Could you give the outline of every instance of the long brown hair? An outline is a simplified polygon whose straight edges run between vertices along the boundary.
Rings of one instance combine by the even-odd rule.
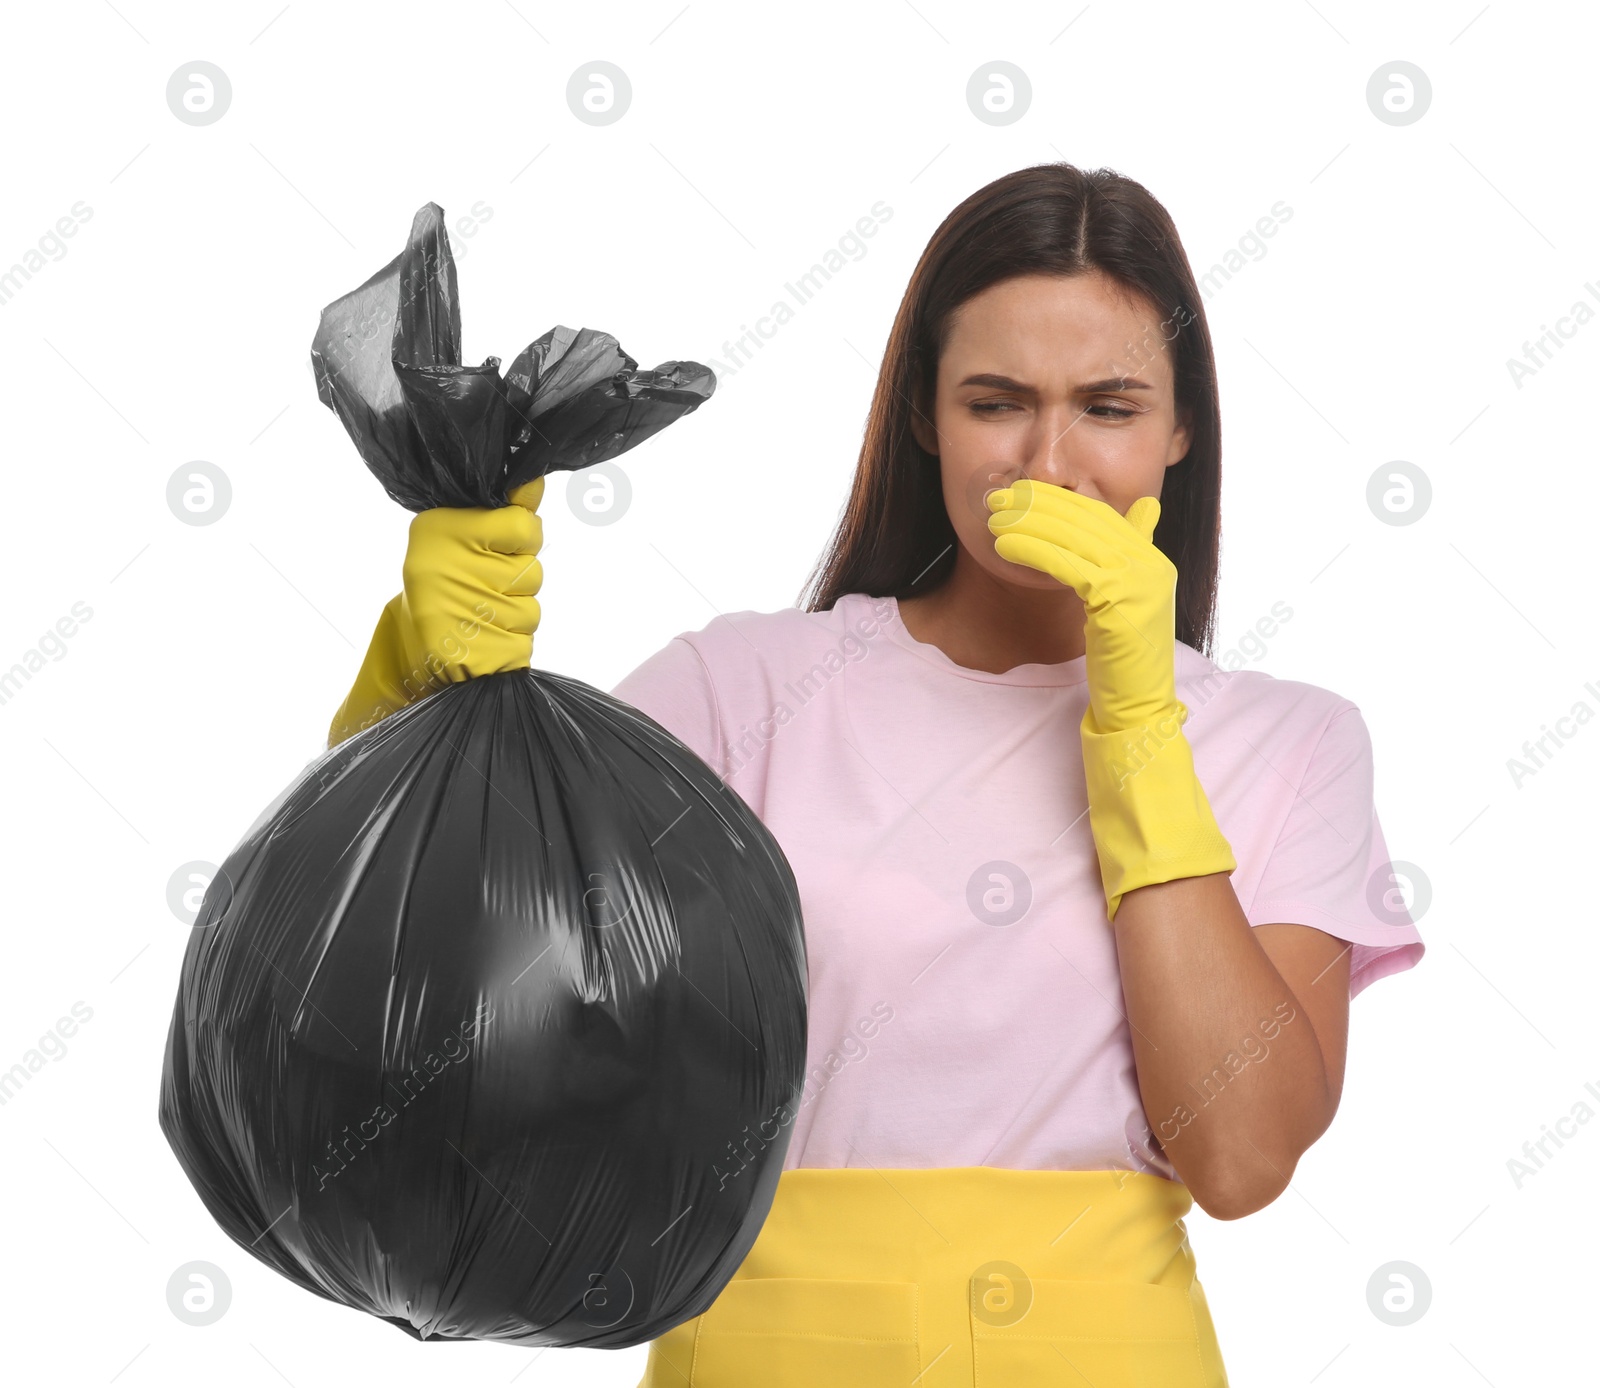
[[[1220,419],[1212,344],[1194,276],[1170,215],[1144,186],[1109,169],[1085,171],[1066,163],[1045,163],[1011,172],[973,193],[950,213],[931,238],[911,277],[887,342],[849,501],[827,550],[808,579],[800,600],[805,611],[826,610],[846,593],[908,597],[936,589],[951,575],[959,543],[944,504],[938,458],[921,448],[909,427],[913,409],[931,421],[939,360],[954,309],[996,282],[1027,273],[1072,275],[1099,270],[1158,309],[1173,360],[1176,410],[1189,423],[1191,444],[1184,459],[1166,470],[1154,542],[1177,567],[1176,638],[1209,656],[1213,633],[1220,541]]]

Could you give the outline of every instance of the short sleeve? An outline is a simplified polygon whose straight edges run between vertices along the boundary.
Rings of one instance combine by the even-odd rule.
[[[684,743],[725,779],[719,714],[713,683],[704,661],[691,642],[679,635],[629,673],[609,693],[638,709]]]
[[[1302,923],[1352,942],[1350,992],[1352,998],[1379,978],[1414,967],[1426,950],[1406,905],[1403,878],[1390,859],[1373,798],[1374,776],[1371,736],[1357,706],[1349,703],[1329,721],[1313,752],[1246,915],[1252,926],[1272,922]]]

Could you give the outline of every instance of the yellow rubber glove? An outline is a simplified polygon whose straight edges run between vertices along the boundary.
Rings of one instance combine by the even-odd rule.
[[[529,667],[540,610],[536,597],[541,585],[542,520],[536,513],[544,488],[543,476],[516,489],[504,508],[435,508],[416,513],[411,523],[403,571],[403,590],[383,609],[356,681],[330,726],[330,747],[451,682]]]
[[[1157,497],[1139,497],[1124,517],[1108,504],[1052,484],[1026,478],[989,494],[989,527],[1001,558],[1040,570],[1073,588],[1084,603],[1089,704],[1080,727],[1092,830],[1111,922],[1125,894],[1139,886],[1233,870],[1238,866],[1196,774],[1190,745],[1181,729],[1189,711],[1177,697],[1175,685],[1175,566],[1151,541],[1161,509]]]

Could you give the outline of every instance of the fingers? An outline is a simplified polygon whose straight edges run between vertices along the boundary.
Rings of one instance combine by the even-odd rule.
[[[483,548],[507,555],[535,555],[542,546],[542,519],[531,509],[521,504],[513,504],[502,508],[470,512],[474,518],[471,530],[472,539]],[[542,478],[536,482],[542,490]]]
[[[988,501],[992,510],[1017,509],[1077,522],[1086,527],[1103,526],[1117,515],[1114,508],[1107,503],[1053,484],[1042,484],[1033,479],[1024,478],[988,494]]]
[[[511,504],[524,507],[530,510],[536,510],[542,499],[546,477],[541,476],[523,484],[509,494],[508,499]]]
[[[538,624],[535,616],[531,626],[521,623],[526,629],[516,631],[481,623],[469,629],[469,634],[447,633],[428,646],[423,661],[428,672],[448,682],[459,682],[469,678],[527,668],[531,662],[532,628]]]
[[[455,556],[449,566],[426,570],[414,577],[413,582],[449,595],[449,601],[467,608],[475,601],[497,596],[529,597],[540,591],[543,574],[542,562],[535,556],[524,554],[502,554],[492,551],[477,550]]]
[[[404,587],[412,603],[426,609],[468,612],[478,600],[530,599],[542,588],[543,565],[532,549],[510,553],[482,547],[481,520],[499,512],[477,511],[477,530],[469,536],[453,521],[451,530],[417,524],[434,512],[423,512],[417,517],[403,567]],[[534,525],[538,526],[538,518],[522,508],[512,507]],[[510,537],[503,533],[497,538],[500,543],[509,542]]]
[[[543,494],[542,477],[515,489],[513,503],[497,508],[430,508],[413,517],[403,569],[407,607],[417,643],[448,681],[524,668],[530,664],[532,638],[541,620],[537,595],[542,585],[542,521],[534,509]]]
[[[541,610],[537,598],[491,593],[475,600],[470,607],[456,607],[445,610],[425,609],[411,616],[419,645],[443,663],[458,666],[469,674],[483,674],[499,668],[506,657],[524,649],[539,625]]]
[[[1152,558],[1153,536],[1161,511],[1159,499],[1149,496],[1137,497],[1124,518],[1109,504],[1053,485],[1023,479],[1010,487],[988,494],[989,528],[992,534],[1029,533],[1075,553],[1089,563],[1106,570],[1122,568],[1129,562]]]
[[[1147,542],[1153,542],[1153,536],[1162,509],[1158,498],[1146,496],[1137,499],[1126,514],[1126,518]]]
[[[490,551],[509,555],[537,553],[542,546],[542,519],[534,512],[520,505],[509,505],[500,509],[435,507],[418,513],[411,521],[409,547],[413,552],[446,555],[463,550]]]
[[[989,494],[989,504],[992,510],[1016,507],[1029,511],[1035,511],[1077,523],[1113,542],[1124,541],[1130,528],[1147,541],[1153,532],[1161,510],[1159,499],[1153,496],[1139,497],[1130,507],[1125,517],[1108,503],[1055,485],[1025,478]]]
[[[1078,592],[1080,597],[1086,597],[1091,587],[1090,576],[1071,554],[1054,544],[1030,535],[1005,533],[996,540],[996,551],[1003,559],[1039,570]]]
[[[1127,543],[1125,539],[1120,545],[1077,516],[1053,514],[1044,507],[1017,504],[999,508],[989,517],[988,528],[997,537],[1011,535],[1028,536],[1055,546],[1098,568],[1117,568],[1126,563]]]
[[[493,626],[504,632],[531,637],[538,627],[541,612],[538,600],[533,596],[519,597],[507,596],[497,600]]]
[[[536,596],[542,585],[542,521],[533,508],[543,494],[542,478],[516,489],[517,501],[499,508],[430,508],[413,516],[403,568],[405,602],[411,634],[408,641],[431,672],[448,681],[529,667],[533,635],[540,622],[540,605]]]
[[[542,563],[538,558],[525,555],[495,557],[508,561],[495,585],[497,591],[508,596],[531,597],[539,592],[542,584]]]

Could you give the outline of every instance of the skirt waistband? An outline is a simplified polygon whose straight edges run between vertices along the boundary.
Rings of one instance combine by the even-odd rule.
[[[1195,1272],[1182,1220],[1194,1203],[1185,1185],[1143,1172],[1024,1170],[987,1167],[913,1168],[795,1168],[783,1172],[768,1218],[737,1277],[828,1276],[848,1268],[850,1276],[924,1278],[972,1273],[972,1259],[985,1251],[1017,1261],[1030,1276],[1188,1285]]]
[[[1226,1388],[1225,1372],[1183,1221],[1193,1202],[1187,1186],[1148,1173],[1127,1171],[1029,1171],[987,1167],[945,1168],[796,1168],[783,1171],[761,1232],[739,1269],[708,1310],[653,1340],[642,1388],[814,1388],[835,1383],[854,1388],[1015,1388],[1086,1380],[1101,1388]]]

